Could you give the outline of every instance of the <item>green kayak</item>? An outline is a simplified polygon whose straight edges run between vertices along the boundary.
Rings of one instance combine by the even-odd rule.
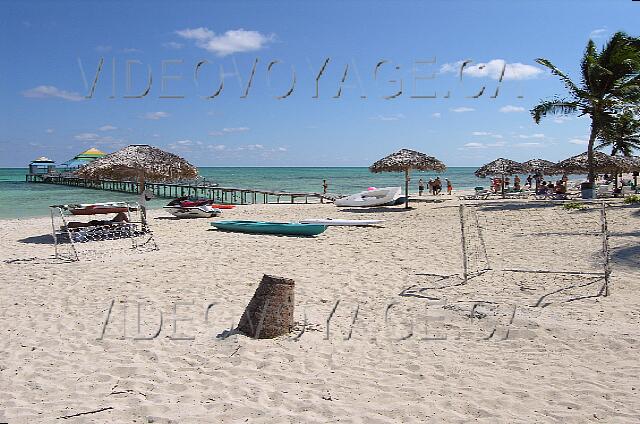
[[[221,230],[237,232],[260,234],[292,235],[303,236],[312,236],[320,234],[326,230],[326,225],[312,224],[304,224],[292,222],[288,223],[278,222],[271,222],[249,221],[234,220],[232,221],[222,221],[212,222],[211,225]]]

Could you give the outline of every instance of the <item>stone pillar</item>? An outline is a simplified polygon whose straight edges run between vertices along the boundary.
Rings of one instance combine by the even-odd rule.
[[[294,325],[294,280],[265,274],[243,314],[238,325],[238,330],[249,337],[261,339],[266,338],[273,338],[291,332]]]

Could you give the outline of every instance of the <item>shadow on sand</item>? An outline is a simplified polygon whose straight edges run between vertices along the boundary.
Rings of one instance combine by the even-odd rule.
[[[220,232],[237,234],[246,235],[255,235],[264,236],[279,237],[294,238],[298,238],[311,239],[316,238],[316,236],[310,235],[301,235],[281,234],[259,233],[254,233],[238,231],[227,230],[218,228],[211,228],[206,231],[213,232]]]
[[[624,248],[616,249],[611,253],[611,259],[619,265],[630,268],[635,268],[637,269],[640,265],[640,245],[632,245]]]
[[[409,206],[409,208],[399,207],[372,207],[370,208],[348,208],[340,209],[339,212],[356,213],[377,213],[398,212],[406,212],[411,211],[416,209]]]
[[[45,235],[33,236],[29,237],[18,240],[18,242],[28,244],[43,244],[52,245],[54,244],[54,240],[52,235],[50,234],[43,234]],[[59,240],[57,241],[60,243],[63,241]]]

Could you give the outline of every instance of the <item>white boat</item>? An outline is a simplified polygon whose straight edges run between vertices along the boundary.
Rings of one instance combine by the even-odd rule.
[[[309,219],[301,220],[300,223],[305,224],[319,224],[327,226],[367,226],[379,224],[385,221],[383,220],[357,220],[337,219],[327,218],[325,219]]]
[[[186,207],[176,206],[165,206],[164,208],[170,213],[175,216],[179,218],[206,218],[220,215],[221,211],[219,209],[210,207],[209,205],[203,205],[199,206]]]
[[[344,198],[338,199],[333,203],[337,206],[362,207],[382,206],[394,201],[401,192],[401,187],[387,187],[383,188],[378,188],[373,190],[369,190],[354,194]]]

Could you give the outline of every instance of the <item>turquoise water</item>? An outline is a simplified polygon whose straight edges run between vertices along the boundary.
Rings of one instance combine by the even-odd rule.
[[[370,186],[404,186],[404,176],[400,173],[371,174],[365,167],[302,168],[292,167],[286,168],[206,167],[199,169],[200,175],[210,181],[214,181],[225,187],[249,188],[278,191],[301,192],[322,192],[322,180],[326,179],[329,185],[328,191],[332,193],[348,194],[360,191]],[[10,168],[0,168],[0,218],[14,218],[36,216],[44,216],[50,214],[48,206],[54,204],[87,203],[122,200],[137,201],[135,195],[44,184],[28,184],[24,182],[26,169]],[[448,178],[453,182],[454,188],[465,189],[472,188],[478,185],[487,185],[487,181],[476,178],[473,174],[475,168],[453,167],[439,175],[441,179]],[[438,175],[431,172],[412,172],[411,191],[417,191],[418,180],[422,177],[425,181]],[[157,199],[151,202],[151,207],[158,207],[168,202],[163,199]]]

